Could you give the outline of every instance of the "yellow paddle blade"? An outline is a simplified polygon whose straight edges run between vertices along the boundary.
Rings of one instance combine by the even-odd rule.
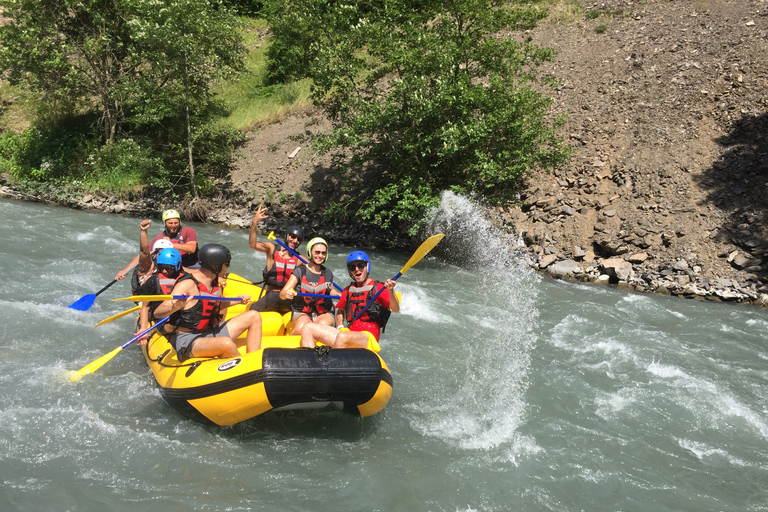
[[[139,310],[141,309],[141,304],[134,307],[105,319],[96,324],[94,327],[97,327],[105,324]]]
[[[421,244],[401,270],[400,273],[403,274],[414,265],[420,261],[426,255],[444,238],[445,234],[437,234],[430,237]]]
[[[71,381],[78,381],[84,376],[94,372],[106,363],[117,355],[123,348],[121,345],[109,353],[90,363],[78,371],[71,375]]]
[[[112,299],[112,301],[126,301],[128,300],[137,302],[142,301],[160,301],[169,300],[173,299],[173,295],[132,295],[134,296],[126,297],[122,298]]]

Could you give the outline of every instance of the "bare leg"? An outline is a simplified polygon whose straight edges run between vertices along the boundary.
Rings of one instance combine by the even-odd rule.
[[[223,358],[235,357],[239,355],[235,342],[230,337],[218,337],[214,338],[199,338],[195,340],[192,346],[192,353],[193,357],[225,357]]]
[[[331,326],[315,323],[311,323],[304,326],[301,335],[301,346],[312,348],[316,346],[316,342],[321,342],[335,348],[367,348],[368,344],[368,335],[362,332],[346,331],[340,331]]]
[[[311,323],[311,318],[306,314],[299,314],[294,317],[294,327],[291,333],[293,335],[297,335],[301,333],[302,329],[306,324]]]
[[[227,327],[232,339],[238,338],[243,332],[248,331],[246,338],[246,354],[260,349],[262,336],[262,320],[259,312],[249,310],[234,317],[227,322]]]

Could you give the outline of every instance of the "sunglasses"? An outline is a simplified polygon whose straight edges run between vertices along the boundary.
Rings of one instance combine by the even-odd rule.
[[[302,238],[298,236],[293,234],[289,234],[288,237],[296,239],[300,243],[301,243],[303,239]]]
[[[354,262],[347,265],[347,269],[351,271],[360,269],[361,270],[367,268],[367,263],[365,262]]]
[[[164,271],[169,273],[173,273],[177,270],[175,265],[165,264],[158,264],[157,267],[159,272],[163,272]]]

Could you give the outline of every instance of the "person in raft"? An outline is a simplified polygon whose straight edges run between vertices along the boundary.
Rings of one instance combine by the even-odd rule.
[[[322,264],[328,260],[328,244],[324,239],[317,237],[312,239],[307,243],[306,252],[309,259],[308,263],[295,269],[279,294],[281,300],[292,300],[292,319],[294,323],[292,334],[299,334],[304,326],[308,323],[316,323],[335,327],[336,319],[333,311],[334,307],[331,296],[338,296],[333,287],[333,272]],[[300,293],[327,295],[327,298],[297,296],[297,285]]]
[[[173,243],[173,247],[180,251],[182,258],[182,266],[185,270],[199,268],[198,253],[198,242],[196,233],[194,229],[181,225],[179,211],[170,209],[163,212],[162,219],[166,228],[151,241],[152,245],[160,239],[165,239]]]
[[[275,311],[283,314],[291,311],[292,301],[288,299],[280,299],[280,292],[284,287],[294,270],[304,264],[297,256],[278,244],[258,241],[256,231],[258,222],[267,218],[266,212],[267,208],[260,204],[255,212],[249,234],[249,244],[252,249],[267,254],[267,263],[263,274],[266,293],[250,307],[251,310],[260,312]],[[288,231],[285,242],[296,254],[303,237],[303,230],[297,226],[293,226]]]
[[[190,298],[195,295],[221,297],[222,289],[219,285],[219,279],[224,277],[231,261],[231,253],[225,246],[217,244],[207,244],[199,250],[200,269],[184,275],[177,281],[171,292],[172,295],[184,295],[188,298],[166,300],[155,309],[154,317],[160,318],[170,315],[169,324],[173,326],[174,332],[167,338],[176,351],[179,362],[194,357],[235,357],[239,355],[235,340],[248,329],[246,340],[246,353],[261,349],[262,327],[261,315],[254,311],[246,311],[223,323],[219,323],[224,310],[236,301],[222,301]],[[241,295],[242,303],[249,302],[250,296]]]
[[[335,348],[361,348],[376,347],[381,333],[386,325],[391,312],[398,312],[400,307],[397,294],[393,292],[397,282],[388,278],[385,284],[374,280],[369,277],[371,266],[369,257],[363,251],[354,251],[347,257],[347,269],[353,282],[343,290],[336,307],[337,325],[341,326],[344,321],[349,326],[336,328],[316,323],[306,324],[301,331],[301,347],[315,347],[318,341]],[[358,319],[354,320],[358,313],[381,287],[385,288],[373,304],[366,309]]]
[[[177,281],[184,273],[181,269],[181,262],[182,256],[176,248],[165,248],[158,253],[156,259],[156,269],[134,295],[166,295],[170,294]],[[143,301],[139,316],[139,332],[147,330],[149,318],[155,319],[154,312],[161,305],[163,301]],[[147,344],[147,334],[138,340],[139,345]],[[168,325],[164,325],[159,328],[164,335],[167,331]],[[170,243],[164,239],[160,241]]]
[[[129,270],[134,266],[134,270],[131,279],[131,290],[133,295],[136,295],[139,289],[152,275],[155,271],[155,260],[159,252],[164,249],[174,247],[170,241],[162,239],[153,244],[151,253],[149,247],[148,230],[151,225],[151,220],[143,220],[140,224],[140,250],[138,255],[123,269],[119,271],[115,279],[120,280],[126,277]]]

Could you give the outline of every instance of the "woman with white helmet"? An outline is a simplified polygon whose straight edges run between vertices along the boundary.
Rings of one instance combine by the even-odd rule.
[[[309,323],[315,323],[324,325],[335,326],[336,322],[331,295],[338,295],[333,286],[333,272],[323,265],[328,259],[328,243],[320,237],[315,237],[307,243],[306,251],[308,259],[308,263],[295,269],[280,292],[280,298],[284,300],[292,300],[292,319],[294,323],[292,334],[299,334],[304,326]],[[310,297],[297,295],[297,286],[300,293],[327,295],[327,298]]]

